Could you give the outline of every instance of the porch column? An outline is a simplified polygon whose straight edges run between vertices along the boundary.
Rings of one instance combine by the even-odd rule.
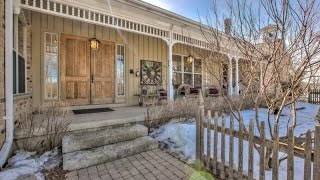
[[[260,62],[260,91],[262,91],[263,87],[263,64],[264,63]]]
[[[236,67],[235,82],[235,95],[238,96],[239,96],[239,66],[238,68],[239,64],[239,58],[235,58],[236,63]]]
[[[230,57],[229,60],[229,74],[228,72],[229,76],[228,87],[228,92],[229,96],[232,96],[233,94],[233,84],[232,75],[233,77],[232,68],[232,57]]]
[[[167,100],[173,100],[174,98],[173,80],[173,66],[172,53],[172,49],[174,44],[173,39],[173,30],[169,31],[169,38],[167,42],[168,46],[168,78],[167,85],[168,93]]]

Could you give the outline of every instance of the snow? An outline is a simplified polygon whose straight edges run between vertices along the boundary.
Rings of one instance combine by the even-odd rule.
[[[55,150],[48,151],[38,156],[36,152],[28,152],[23,150],[19,150],[15,152],[15,155],[8,160],[8,164],[7,165],[0,173],[0,180],[14,180],[18,178],[19,176],[27,174],[34,174],[37,178],[39,180],[43,180],[45,179],[43,174],[42,173],[43,170],[50,170],[60,165],[61,161],[60,154],[60,150],[57,148],[53,149]]]
[[[188,122],[180,123],[173,121],[157,129],[154,129],[151,135],[159,141],[166,145],[169,150],[178,153],[183,158],[191,162],[195,160],[196,142],[196,134],[195,119]],[[296,105],[297,109],[297,126],[294,131],[294,135],[298,136],[306,132],[307,129],[313,130],[316,124],[315,117],[318,112],[320,106],[307,103],[298,102]],[[285,107],[279,121],[279,127],[280,135],[286,135],[288,119],[291,123],[290,116],[291,112],[289,107]],[[300,158],[295,157],[294,168],[295,166],[295,179],[304,179],[303,174],[303,170],[304,160]],[[248,128],[249,125],[249,120],[254,118],[255,116],[254,110],[245,110],[240,112],[242,117],[243,117],[244,123]],[[243,147],[244,155],[243,163],[244,171],[246,171],[248,166],[248,143],[244,140]],[[259,153],[254,149],[254,176],[257,178],[259,174]],[[238,162],[238,139],[234,138],[234,167],[237,168]],[[286,177],[287,162],[284,161],[280,163],[279,173],[280,178]],[[267,109],[263,108],[259,108],[259,121],[265,121],[267,116]],[[266,179],[271,179],[272,171],[266,171]],[[229,149],[229,137],[226,135],[226,140],[225,149]],[[266,137],[270,137],[269,129],[266,121]],[[228,165],[229,151],[225,151],[225,156],[226,162]],[[205,128],[204,133],[204,143],[206,146],[207,137]],[[220,141],[218,142],[218,159],[220,159]],[[229,122],[230,116],[226,116],[226,126],[229,127]],[[238,130],[239,125],[237,121],[235,121],[235,130]],[[213,154],[213,143],[211,143],[211,154]],[[286,154],[283,153],[279,153],[279,158]],[[260,135],[256,127],[255,134]],[[213,139],[213,130],[211,134],[212,135],[211,139]],[[221,124],[221,117],[218,123]],[[218,133],[220,140],[220,133]],[[206,153],[206,147],[204,147]],[[274,117],[271,118],[273,121]]]

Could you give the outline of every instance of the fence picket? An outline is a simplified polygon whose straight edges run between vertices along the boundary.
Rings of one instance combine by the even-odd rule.
[[[207,123],[208,121],[207,126],[207,163],[206,163],[208,171],[210,168],[210,164],[211,154],[211,150],[210,152],[211,148],[211,111],[209,110],[207,114],[207,120],[208,118]]]
[[[309,129],[306,134],[305,145],[305,152],[304,169],[304,180],[310,180],[311,178],[311,158],[312,144],[311,133]]]
[[[313,179],[315,180],[320,179],[320,126],[316,126],[315,128],[314,141],[314,153],[313,170]]]
[[[239,119],[239,136],[238,153],[238,179],[241,180],[243,179],[243,121],[241,117]]]
[[[287,179],[289,180],[293,180],[294,178],[294,140],[293,129],[294,128],[290,127],[288,133],[288,148],[287,165]]]
[[[217,172],[217,158],[218,150],[217,152],[218,138],[218,113],[216,112],[214,116],[214,148],[213,163],[213,173],[216,174]]]
[[[265,145],[265,125],[264,120],[262,123],[261,121],[260,130],[260,142],[261,140],[260,149],[260,158],[259,175],[259,180],[265,180],[265,150],[266,152]]]
[[[222,168],[220,172],[220,175],[222,179],[225,179],[225,128],[226,120],[226,116],[224,113],[222,116],[222,123],[221,138],[221,149],[220,147],[221,153],[221,161],[222,165],[221,169]]]
[[[259,128],[260,136],[255,136],[254,120],[250,118],[249,131],[245,131],[245,126],[241,117],[239,120],[239,129],[237,132],[234,128],[234,116],[230,115],[230,128],[226,127],[226,115],[222,113],[222,119],[221,126],[219,126],[219,117],[217,112],[214,112],[213,123],[211,111],[207,111],[207,121],[204,117],[204,109],[199,108],[197,116],[197,144],[201,146],[196,149],[198,159],[206,164],[206,168],[210,171],[212,166],[212,173],[217,176],[220,176],[220,179],[246,179],[253,180],[254,169],[254,149],[255,145],[259,146],[259,180],[265,180],[266,156],[266,152],[267,148],[272,149],[271,159],[272,175],[273,180],[279,180],[279,151],[287,153],[287,180],[294,180],[294,157],[304,158],[304,179],[309,180],[313,177],[313,179],[320,179],[320,126],[316,126],[314,138],[314,149],[312,142],[311,131],[307,130],[304,146],[304,148],[296,148],[294,144],[294,135],[292,126],[288,129],[287,144],[283,142],[279,142],[279,128],[278,123],[274,125],[272,140],[266,139],[265,130],[265,122],[260,123]],[[248,163],[248,173],[245,177],[243,170],[243,160],[244,162],[243,151],[243,141],[248,141],[248,159],[244,160]],[[234,138],[238,138],[238,168],[236,174],[234,167]],[[207,128],[207,141],[204,145],[204,128]],[[226,136],[229,136],[229,148],[226,150]],[[227,152],[229,155],[227,168],[225,156]],[[205,144],[207,148],[206,151],[207,156],[204,156],[204,148]],[[218,152],[221,156],[221,161],[218,161]],[[222,133],[219,139],[219,133]],[[218,148],[218,144],[220,144],[219,150]],[[213,151],[211,148],[213,145]],[[200,157],[198,154],[199,151]]]
[[[200,107],[200,131],[201,142],[200,155],[200,159],[203,160],[204,160],[204,118],[205,120],[204,112],[204,108],[203,105],[201,109]]]
[[[254,156],[253,151],[254,151],[253,147],[254,149],[254,144],[253,140],[254,136],[254,123],[253,119],[250,120],[249,131],[249,147],[248,154],[249,152],[248,157],[248,178],[249,180],[253,180],[253,166]]]
[[[201,156],[200,150],[201,144],[201,140],[200,135],[201,137],[200,131],[201,133],[200,127],[201,129],[200,124],[200,109],[197,113],[196,126],[196,160],[200,160],[200,154]]]
[[[274,180],[278,180],[278,173],[279,161],[278,157],[279,159],[279,153],[278,155],[279,147],[279,130],[277,122],[274,126],[273,141],[273,145],[272,162],[272,179]]]
[[[233,134],[234,128],[234,118],[231,114],[230,121],[230,130],[231,132],[229,142],[229,179],[232,180],[233,180],[233,164],[234,148],[234,138]]]

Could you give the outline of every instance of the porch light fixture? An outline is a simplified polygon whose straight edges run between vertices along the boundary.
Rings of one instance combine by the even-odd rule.
[[[190,64],[194,61],[194,57],[192,55],[188,55],[190,56],[187,56],[186,61],[186,63]]]
[[[98,50],[99,49],[99,45],[100,41],[99,40],[95,38],[92,38],[88,41],[90,41],[90,46],[92,50]]]

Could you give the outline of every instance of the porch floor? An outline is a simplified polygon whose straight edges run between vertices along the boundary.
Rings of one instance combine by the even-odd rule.
[[[99,165],[74,171],[69,172],[66,177],[67,180],[115,180],[151,180],[155,179],[164,180],[197,179],[201,179],[201,177],[195,175],[194,171],[191,167],[186,164],[163,151],[159,149],[156,149],[151,151],[141,153],[136,155]]]
[[[110,108],[114,110],[115,111],[97,113],[81,114],[76,115],[72,112],[70,113],[72,117],[72,121],[69,127],[69,131],[73,131],[86,129],[97,128],[122,124],[136,123],[143,122],[145,118],[145,115],[147,111],[147,107],[133,106],[130,106],[126,107],[118,107]]]

